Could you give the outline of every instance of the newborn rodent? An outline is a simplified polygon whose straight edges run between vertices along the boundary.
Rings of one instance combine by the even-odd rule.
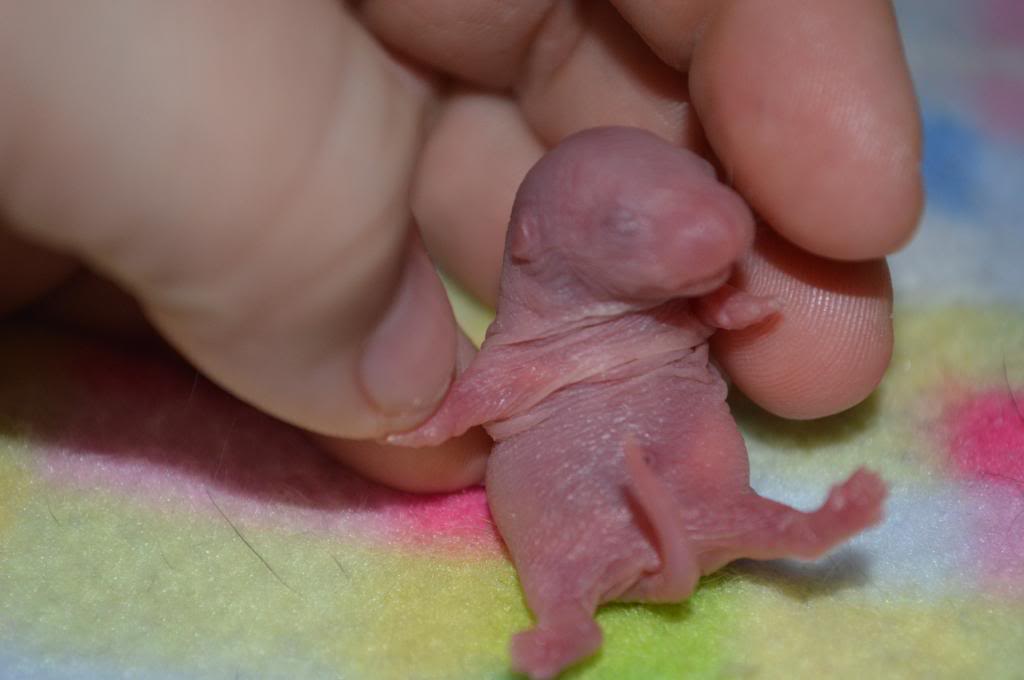
[[[517,192],[507,237],[497,314],[478,355],[454,384],[437,412],[419,428],[390,439],[409,446],[437,444],[482,424],[495,440],[485,480],[492,515],[515,563],[536,626],[515,636],[511,645],[512,667],[535,678],[550,678],[599,649],[602,634],[593,617],[597,607],[604,602],[678,602],[690,596],[700,577],[736,559],[815,558],[881,519],[886,487],[875,474],[861,470],[833,489],[821,509],[807,514],[757,495],[750,487],[747,450],[725,400],[728,387],[708,356],[708,339],[716,329],[740,329],[782,312],[774,302],[742,292],[726,284],[735,262],[752,246],[754,217],[739,196],[716,179],[712,166],[698,156],[635,128],[596,128],[573,135],[545,155],[530,171]]]

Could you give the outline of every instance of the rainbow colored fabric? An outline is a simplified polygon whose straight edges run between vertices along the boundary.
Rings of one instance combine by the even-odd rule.
[[[451,679],[508,677],[506,644],[530,619],[479,489],[447,496],[417,497],[385,490],[358,480],[331,462],[300,435],[226,396],[177,360],[9,327],[0,331],[0,678],[114,679],[261,678]],[[921,237],[892,261],[898,299],[896,352],[891,371],[874,397],[848,413],[814,423],[790,423],[768,416],[738,398],[733,403],[751,451],[754,486],[769,496],[806,508],[821,502],[829,485],[866,462],[893,485],[885,524],[816,564],[740,562],[704,580],[692,600],[675,606],[609,606],[598,615],[607,640],[599,656],[567,674],[574,678],[1024,678],[1024,267],[1024,4],[1016,0],[909,0],[897,4],[925,116],[928,209]],[[473,332],[481,332],[485,316],[462,299],[458,310]]]

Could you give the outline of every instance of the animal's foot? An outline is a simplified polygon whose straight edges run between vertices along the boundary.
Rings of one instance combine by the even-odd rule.
[[[756,324],[767,319],[780,311],[781,305],[777,298],[753,295],[726,283],[714,291],[698,299],[695,303],[695,309],[701,320],[714,328],[730,330],[739,330]]]
[[[826,501],[821,508],[811,516],[813,528],[823,542],[827,543],[826,550],[833,545],[880,522],[882,518],[882,506],[887,493],[886,485],[878,475],[865,469],[861,468],[842,484],[832,488]]]
[[[887,494],[887,489],[883,481],[874,473],[864,469],[860,469],[843,483],[832,488],[824,504],[817,510],[808,514],[794,512],[791,523],[787,521],[789,542],[793,555],[806,559],[817,559],[836,546],[860,532],[880,522],[882,518],[883,502]]]
[[[464,433],[469,428],[457,422],[453,415],[453,409],[446,400],[441,406],[431,417],[414,429],[403,432],[394,433],[386,436],[381,443],[389,445],[418,448],[439,446],[449,440]]]
[[[511,640],[510,654],[513,670],[527,675],[534,680],[546,680],[554,677],[573,664],[595,653],[601,644],[602,634],[595,621],[589,617],[546,621],[542,619],[536,627],[519,633]]]
[[[432,423],[429,423],[414,430],[387,435],[381,443],[390,445],[416,448],[438,446],[446,441],[450,436],[448,432]]]

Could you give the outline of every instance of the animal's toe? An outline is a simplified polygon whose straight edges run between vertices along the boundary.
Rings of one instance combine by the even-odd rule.
[[[841,485],[833,488],[823,509],[827,512],[829,524],[841,533],[853,533],[877,524],[882,519],[882,506],[887,493],[887,487],[878,475],[865,469],[860,469]]]
[[[852,504],[867,507],[880,505],[887,495],[887,487],[881,478],[876,474],[866,469],[862,468],[856,471],[843,486]]]
[[[887,487],[878,475],[861,467],[849,479],[834,492],[833,496],[845,506],[863,509],[879,509],[887,494]]]

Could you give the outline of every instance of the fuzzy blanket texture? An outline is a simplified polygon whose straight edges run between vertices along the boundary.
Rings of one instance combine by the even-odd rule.
[[[482,490],[426,497],[392,492],[359,480],[320,453],[303,436],[229,397],[177,360],[139,350],[111,348],[22,328],[0,328],[0,678],[132,679],[243,678],[506,678],[508,637],[530,622],[511,566],[489,519]],[[891,261],[897,297],[895,358],[882,387],[862,406],[823,421],[794,423],[771,417],[736,397],[731,401],[750,448],[754,488],[768,496],[808,509],[821,501],[830,485],[864,463],[881,472],[893,488],[885,523],[815,564],[739,562],[704,580],[692,600],[672,606],[608,606],[598,616],[607,641],[598,656],[566,674],[573,678],[1024,678],[1024,240],[1024,4],[1017,0],[908,0],[896,3],[925,119],[928,205],[920,237]],[[476,334],[483,332],[487,314],[457,298],[461,321]]]

